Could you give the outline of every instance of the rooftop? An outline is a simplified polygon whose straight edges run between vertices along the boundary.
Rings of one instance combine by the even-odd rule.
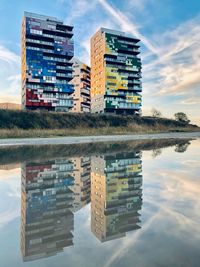
[[[104,32],[120,36],[130,38],[132,38],[138,41],[140,41],[139,39],[135,37],[130,34],[129,34],[126,32],[119,31],[117,30],[113,30],[105,28],[100,28],[101,31]]]
[[[26,17],[33,18],[47,21],[58,22],[63,24],[63,21],[61,20],[59,20],[55,17],[48,16],[44,15],[36,14],[37,13],[26,12],[25,10],[24,15]]]

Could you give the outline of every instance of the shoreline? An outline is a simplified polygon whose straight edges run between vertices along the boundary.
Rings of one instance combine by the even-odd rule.
[[[45,145],[68,145],[89,143],[112,142],[120,142],[127,141],[142,140],[165,139],[193,139],[200,138],[200,132],[171,132],[167,133],[159,133],[149,134],[115,135],[109,135],[87,136],[76,136],[56,137],[34,138],[18,138],[0,139],[0,147],[22,146]]]

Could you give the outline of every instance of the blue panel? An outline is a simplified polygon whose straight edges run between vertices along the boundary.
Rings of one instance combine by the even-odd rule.
[[[28,35],[29,43],[26,49],[27,82],[36,83],[36,84],[41,83],[41,89],[45,89],[47,83],[47,91],[55,93],[64,93],[70,95],[74,92],[74,86],[69,84],[67,79],[63,76],[63,80],[59,73],[63,73],[62,70],[57,68],[57,65],[63,66],[62,63],[69,63],[70,58],[68,56],[72,57],[74,54],[74,43],[72,38],[73,32],[69,35],[68,31],[65,32],[52,29],[49,28],[49,20],[38,19],[30,17],[26,17],[26,35]],[[29,107],[44,107],[50,109],[54,109],[59,105],[59,101],[55,102],[55,99],[52,106],[52,101],[40,92],[38,94],[36,86],[32,94],[27,94],[29,99],[26,99]],[[55,21],[50,23],[50,24],[56,27],[60,23]],[[67,73],[73,78],[72,69],[70,74],[69,70]],[[59,94],[57,94],[58,101],[60,99]],[[35,98],[34,99],[33,103],[31,98]],[[44,55],[45,52],[48,56]],[[59,76],[59,79],[55,78]],[[34,79],[38,79],[35,82]],[[61,81],[59,84],[59,80]]]

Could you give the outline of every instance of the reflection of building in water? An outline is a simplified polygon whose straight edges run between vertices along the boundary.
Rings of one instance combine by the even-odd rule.
[[[88,157],[75,157],[71,159],[74,165],[73,175],[74,177],[74,184],[71,188],[74,193],[74,197],[73,210],[76,211],[80,209],[88,203],[90,202],[90,186],[91,188],[90,175],[91,168],[90,163],[90,158]]]
[[[73,238],[74,216],[72,212],[73,200],[73,193],[70,187],[74,184],[74,179],[72,175],[73,169],[73,162],[66,159],[61,159],[44,162],[25,163],[22,167],[22,186],[21,209],[21,249],[24,261],[28,261],[50,256],[55,255],[59,252],[63,251],[63,248],[69,246],[73,245]]]
[[[131,153],[120,153],[113,155],[87,157],[74,157],[70,159],[63,158],[46,161],[25,162],[22,166],[22,185],[21,208],[21,249],[24,261],[28,261],[51,256],[63,251],[65,247],[73,245],[74,213],[90,202],[91,195],[91,228],[96,237],[103,242],[109,240],[125,236],[128,231],[134,230],[139,228],[140,218],[139,210],[141,209],[142,201],[142,177],[141,172],[142,167],[140,153],[129,152]]]
[[[119,153],[113,156],[93,157],[91,159],[91,229],[95,236],[102,242],[122,237],[126,235],[126,232],[140,228],[139,224],[140,222],[140,216],[139,211],[142,206],[142,177],[141,173],[142,169],[141,153],[133,153]]]

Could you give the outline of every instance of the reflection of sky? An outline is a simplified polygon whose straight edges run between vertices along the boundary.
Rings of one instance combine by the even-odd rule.
[[[143,207],[141,213],[142,225],[142,229],[127,233],[126,237],[102,243],[90,232],[90,203],[75,214],[74,235],[74,247],[65,248],[65,252],[61,253],[56,256],[23,264],[20,253],[20,200],[19,196],[20,192],[20,170],[8,171],[4,171],[0,172],[0,211],[2,224],[0,230],[0,244],[1,252],[0,261],[2,265],[6,267],[17,266],[32,266],[47,267],[59,266],[104,267],[115,266],[120,267],[135,266],[139,267],[170,266],[199,267],[200,257],[200,177],[199,173],[200,161],[200,140],[192,142],[185,153],[178,153],[174,151],[174,147],[163,149],[162,154],[154,158],[152,156],[152,151],[144,151],[142,156],[143,166]],[[6,219],[2,218],[2,214],[7,211]],[[12,257],[9,256],[12,251]]]
[[[21,171],[20,169],[16,169],[12,170],[8,170],[8,171],[4,170],[0,170],[0,222],[0,228],[4,227],[6,223],[7,223],[20,215],[19,211],[20,211],[20,201],[21,188],[20,190],[21,183],[20,179]]]

